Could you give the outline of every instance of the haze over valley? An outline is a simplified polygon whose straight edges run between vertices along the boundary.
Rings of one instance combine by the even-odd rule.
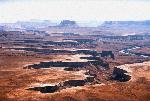
[[[147,0],[87,0],[30,0],[1,0],[0,3],[0,83],[0,101],[149,101],[150,97],[150,21],[149,8],[150,2]]]

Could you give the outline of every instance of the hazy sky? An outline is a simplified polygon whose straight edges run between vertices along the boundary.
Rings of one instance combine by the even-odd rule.
[[[58,20],[67,19],[79,21],[95,21],[114,20],[149,20],[150,18],[150,0],[0,0],[0,22],[14,22],[18,20],[22,20],[39,19]]]

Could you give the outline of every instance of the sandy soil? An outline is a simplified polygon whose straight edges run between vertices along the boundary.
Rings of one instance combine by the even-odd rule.
[[[110,81],[100,84],[81,86],[83,87],[74,87],[61,90],[58,92],[53,93],[43,94],[37,91],[33,91],[25,90],[30,87],[39,86],[45,84],[56,84],[56,83],[71,79],[84,79],[84,72],[86,71],[79,71],[73,72],[65,71],[61,68],[39,69],[23,69],[23,66],[30,64],[37,63],[41,61],[46,61],[58,58],[59,59],[61,58],[59,57],[53,56],[49,57],[36,55],[37,54],[26,53],[26,55],[22,53],[15,54],[7,52],[3,52],[5,53],[1,54],[0,61],[0,97],[1,101],[40,101],[38,100],[47,101],[118,101],[122,100],[123,101],[149,101],[150,97],[150,92],[149,94],[150,87],[149,83],[150,71],[149,66],[150,62],[146,62],[138,64],[136,64],[124,65],[127,67],[132,71],[132,78],[135,81],[125,82],[126,83],[110,82]],[[142,80],[138,78],[143,77],[146,79]]]

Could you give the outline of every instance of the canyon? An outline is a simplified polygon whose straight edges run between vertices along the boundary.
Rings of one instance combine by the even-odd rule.
[[[150,97],[150,92],[149,94],[150,86],[150,55],[149,48],[150,38],[149,34],[140,34],[132,35],[128,35],[124,36],[111,34],[111,31],[105,30],[105,34],[101,28],[102,34],[96,34],[97,32],[94,34],[85,34],[79,31],[81,33],[74,33],[74,31],[80,29],[76,22],[67,20],[63,20],[58,26],[48,26],[45,28],[32,29],[32,30],[27,29],[22,31],[10,31],[5,29],[0,31],[0,99],[3,101],[40,101],[38,100],[47,101],[122,101],[149,101]],[[108,24],[104,24],[103,28],[110,23],[111,23],[111,28],[115,24],[121,24],[123,23],[117,22],[107,22]],[[67,32],[63,32],[64,28],[65,27]],[[50,31],[51,29],[52,33],[48,32],[48,33],[44,31]],[[61,32],[56,31],[58,28]],[[69,31],[67,31],[69,29],[75,29]],[[83,29],[85,28],[81,28],[83,32]],[[127,24],[123,24],[125,26]]]

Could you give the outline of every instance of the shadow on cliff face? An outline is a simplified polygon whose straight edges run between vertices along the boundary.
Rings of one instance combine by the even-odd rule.
[[[59,90],[71,87],[83,86],[87,83],[86,82],[85,80],[69,80],[65,81],[61,83],[57,84],[59,85],[49,86],[37,87],[29,88],[26,90],[40,91],[42,93],[53,93]]]
[[[71,86],[75,86],[73,87],[79,86],[83,86],[87,83],[86,82],[85,80],[68,80],[67,82],[66,80],[63,84],[63,86],[68,86],[66,87]]]
[[[126,73],[129,73],[125,70],[115,67],[114,66],[113,74],[112,72],[112,77],[110,77],[114,80],[120,81],[121,82],[125,82],[130,80],[131,78],[132,77],[128,74]]]
[[[55,86],[50,86],[38,87],[30,88],[26,90],[40,91],[42,93],[52,93],[56,92],[59,88],[56,84]]]
[[[44,68],[57,67],[69,67],[64,70],[70,71],[77,70],[81,70],[78,68],[82,68],[87,66],[91,64],[95,66],[95,67],[99,67],[100,66],[106,69],[109,69],[109,64],[108,63],[103,61],[104,60],[94,60],[96,61],[81,62],[65,62],[61,61],[53,62],[54,61],[46,62],[41,62],[38,64],[29,65],[22,68],[27,69],[33,69],[31,68],[36,69]]]
[[[27,90],[40,91],[42,93],[53,93],[59,90],[71,87],[83,86],[87,84],[88,83],[92,83],[94,80],[94,78],[89,76],[90,77],[86,77],[88,78],[84,80],[69,80],[62,82],[60,82],[60,83],[53,86],[50,86],[36,87],[25,89]]]

